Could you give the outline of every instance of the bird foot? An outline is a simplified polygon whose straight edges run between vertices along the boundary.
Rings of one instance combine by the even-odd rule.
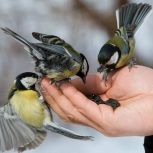
[[[136,58],[134,57],[132,57],[128,65],[129,71],[134,67],[137,68],[136,65]]]
[[[105,86],[107,86],[108,76],[110,72],[110,70],[108,69],[104,69],[103,72],[102,80],[104,80],[105,84]]]

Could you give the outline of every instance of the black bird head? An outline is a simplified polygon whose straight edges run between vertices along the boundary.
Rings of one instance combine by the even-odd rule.
[[[105,68],[111,69],[115,69],[115,67],[119,60],[120,56],[121,53],[119,48],[117,46],[110,44],[105,44],[101,49],[98,56],[98,61],[100,65],[100,66],[97,70],[98,72],[102,72]]]
[[[29,90],[27,89],[35,90],[35,84],[37,83],[38,79],[38,75],[34,73],[30,72],[26,72],[24,73],[23,73],[17,76],[15,81],[16,87],[18,90]]]
[[[80,53],[80,54],[82,58],[82,64],[80,70],[76,75],[80,77],[85,84],[86,81],[86,77],[88,73],[89,69],[89,65],[87,60],[85,56],[84,55]]]

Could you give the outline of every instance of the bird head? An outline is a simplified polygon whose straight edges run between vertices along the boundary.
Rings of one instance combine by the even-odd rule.
[[[120,50],[117,46],[110,44],[105,44],[101,49],[98,56],[98,61],[100,65],[100,66],[97,70],[98,72],[102,72],[105,68],[111,69],[115,69],[115,67],[119,60],[120,56]]]
[[[80,70],[76,75],[80,77],[85,84],[86,81],[86,77],[88,73],[89,69],[89,65],[87,60],[85,56],[84,55],[80,53],[82,60],[82,62]]]
[[[16,87],[18,90],[29,90],[27,89],[35,90],[35,86],[38,80],[38,75],[34,73],[30,72],[27,72],[23,73],[17,76],[15,81]]]

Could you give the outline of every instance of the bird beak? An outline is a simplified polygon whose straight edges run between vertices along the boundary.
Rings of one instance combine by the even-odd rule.
[[[105,66],[104,65],[100,65],[100,66],[97,70],[97,72],[101,72],[99,73],[103,72],[104,68],[105,70]]]
[[[79,76],[82,80],[84,84],[86,81],[86,75],[84,73],[80,72],[76,75]]]
[[[85,76],[81,78],[84,84],[86,83],[86,76]]]

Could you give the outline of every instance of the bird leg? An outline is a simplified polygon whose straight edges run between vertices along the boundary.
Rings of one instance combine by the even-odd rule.
[[[134,57],[132,57],[128,65],[129,70],[131,70],[132,67],[135,67],[136,68],[135,64],[136,66],[136,58]]]
[[[111,70],[107,68],[106,67],[103,71],[103,75],[102,78],[104,81],[105,82],[105,86],[107,86],[108,76]]]
[[[108,75],[110,71],[111,70],[107,68],[103,65],[102,65],[97,69],[97,73],[98,72],[102,73],[103,72],[102,80],[106,81],[105,82],[105,86],[108,79]]]

